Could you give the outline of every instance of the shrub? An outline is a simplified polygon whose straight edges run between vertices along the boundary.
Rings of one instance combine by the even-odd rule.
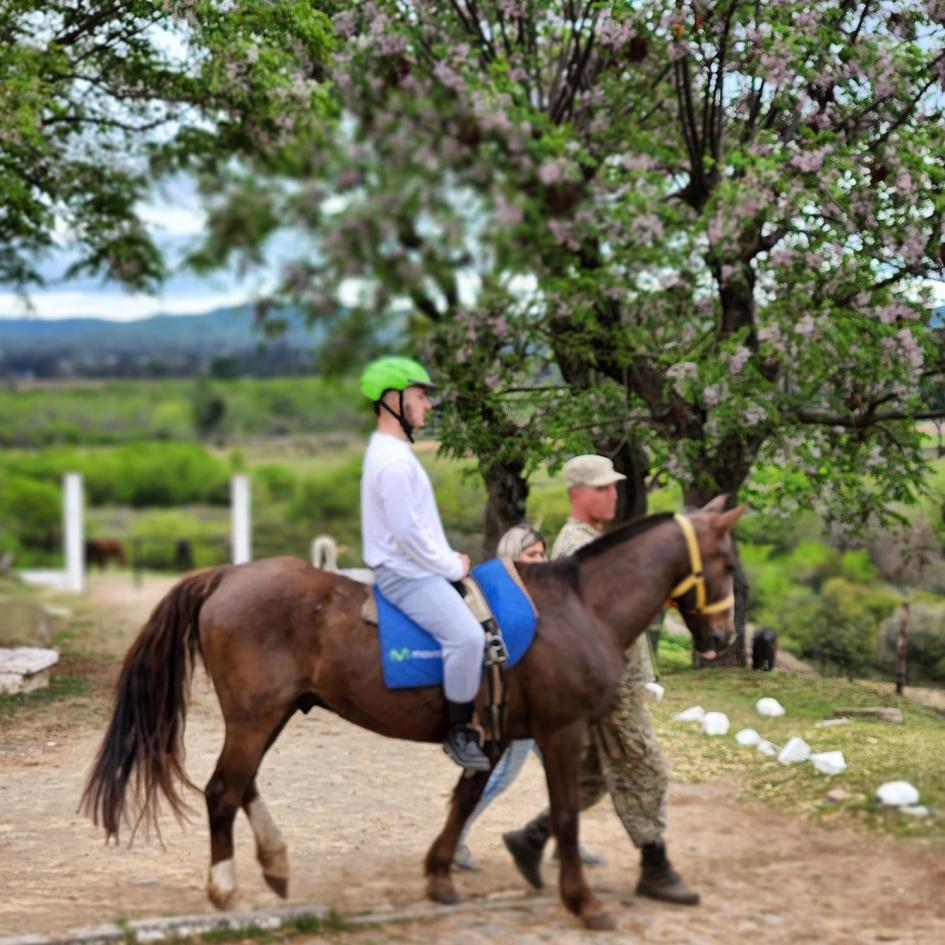
[[[53,555],[61,528],[62,502],[60,489],[56,486],[46,482],[0,472],[0,550],[15,552],[19,564],[49,563],[49,556]]]
[[[800,645],[801,655],[842,672],[851,678],[864,674],[873,663],[879,629],[882,622],[895,608],[899,600],[898,596],[881,587],[875,588],[854,584],[841,577],[834,577],[825,582],[818,596],[817,606],[808,625],[795,628],[794,634]]]

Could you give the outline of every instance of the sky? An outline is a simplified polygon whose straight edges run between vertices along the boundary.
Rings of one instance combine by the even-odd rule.
[[[183,315],[198,314],[219,308],[245,304],[263,293],[266,279],[272,280],[280,255],[277,245],[270,254],[271,270],[249,277],[242,277],[232,271],[222,270],[210,276],[196,275],[178,263],[188,248],[197,242],[206,220],[193,181],[177,178],[162,188],[141,210],[141,214],[170,263],[171,273],[158,294],[130,293],[115,284],[86,276],[65,281],[62,276],[70,261],[69,253],[62,251],[51,255],[38,266],[49,285],[32,289],[29,294],[29,309],[11,287],[0,284],[0,318],[32,317],[46,319],[93,317],[116,321],[129,321],[159,314]],[[945,304],[945,284],[939,282],[931,284],[937,304]],[[475,295],[475,286],[463,284],[463,295]],[[290,242],[283,248],[287,259],[294,247]]]
[[[170,261],[172,272],[159,294],[129,293],[117,285],[87,276],[69,280],[62,280],[62,274],[69,265],[70,255],[64,251],[51,254],[38,267],[49,284],[41,289],[33,289],[29,292],[31,311],[25,307],[22,299],[7,286],[0,284],[0,318],[29,316],[47,319],[74,317],[96,317],[118,321],[128,321],[156,314],[196,314],[249,301],[258,291],[259,283],[225,271],[209,276],[199,276],[184,269],[177,263],[186,249],[196,241],[204,225],[204,217],[193,183],[178,178],[141,208],[141,215]]]

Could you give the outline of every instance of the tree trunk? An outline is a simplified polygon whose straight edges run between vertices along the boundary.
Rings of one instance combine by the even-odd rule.
[[[524,462],[517,461],[506,463],[479,464],[486,487],[488,497],[485,512],[483,553],[486,558],[495,556],[497,543],[506,530],[514,525],[522,523],[526,517],[526,503],[529,492],[528,482],[524,475]]]
[[[594,439],[594,445],[598,452],[611,458],[616,471],[624,474],[627,478],[618,484],[618,502],[614,525],[647,515],[647,504],[646,477],[649,470],[647,452],[634,440],[615,441],[602,437]]]
[[[900,625],[896,645],[896,691],[899,696],[903,695],[907,680],[907,658],[908,636],[910,617],[910,606],[909,602],[902,602],[900,613]]]

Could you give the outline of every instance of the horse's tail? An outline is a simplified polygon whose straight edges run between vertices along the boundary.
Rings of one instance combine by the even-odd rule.
[[[201,606],[215,591],[225,570],[215,567],[190,576],[177,583],[157,605],[126,656],[116,688],[112,718],[83,792],[80,809],[104,826],[107,838],[118,837],[119,827],[126,814],[126,789],[133,778],[134,806],[138,812],[133,831],[144,821],[146,827],[157,826],[158,791],[162,792],[179,820],[187,811],[179,793],[180,784],[195,788],[183,769],[183,733],[188,692],[198,645],[198,623]]]

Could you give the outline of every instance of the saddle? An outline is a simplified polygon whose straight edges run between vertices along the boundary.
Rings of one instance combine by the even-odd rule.
[[[532,642],[537,622],[537,611],[511,559],[496,558],[478,565],[469,577],[457,583],[457,589],[484,632],[484,670],[488,686],[489,737],[497,742],[504,737],[505,696],[506,692],[505,671],[519,661]],[[436,685],[442,682],[442,650],[436,639],[387,600],[375,585],[361,609],[364,621],[378,626],[384,680],[389,689]]]

